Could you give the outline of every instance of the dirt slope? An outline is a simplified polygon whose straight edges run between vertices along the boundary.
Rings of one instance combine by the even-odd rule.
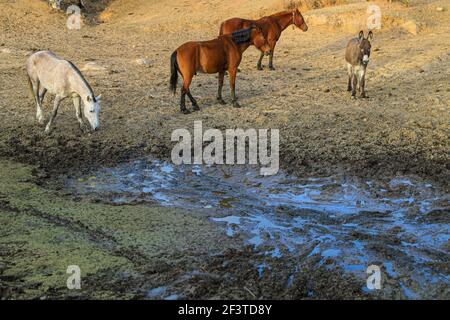
[[[402,172],[418,174],[445,182],[448,176],[448,161],[449,87],[448,83],[450,31],[448,1],[413,1],[408,8],[396,3],[379,2],[387,28],[375,33],[374,50],[368,73],[368,100],[350,101],[346,89],[346,75],[343,56],[346,43],[354,33],[347,18],[363,12],[366,2],[309,11],[305,14],[311,29],[305,33],[287,28],[276,50],[275,72],[254,70],[258,52],[252,48],[246,52],[238,82],[239,96],[244,107],[241,111],[215,104],[216,79],[215,75],[201,75],[194,80],[192,91],[204,109],[199,113],[183,117],[178,111],[178,99],[168,92],[168,57],[179,44],[192,39],[207,39],[216,36],[220,20],[233,16],[256,17],[282,7],[285,2],[268,0],[260,1],[187,1],[174,3],[170,1],[114,1],[99,18],[105,22],[98,25],[85,25],[78,32],[65,29],[66,17],[41,2],[19,1],[3,4],[0,16],[1,40],[0,64],[2,95],[0,106],[5,120],[1,125],[0,154],[40,165],[47,170],[62,172],[87,168],[92,165],[121,161],[127,158],[150,153],[163,157],[170,156],[170,132],[175,128],[184,127],[191,128],[194,120],[201,119],[206,127],[263,127],[280,128],[282,137],[282,165],[301,174],[326,173],[338,167],[347,169],[354,173],[374,175]],[[84,135],[79,132],[69,101],[62,108],[54,132],[46,137],[34,119],[35,110],[24,77],[24,62],[28,53],[38,49],[49,49],[88,69],[85,73],[97,93],[103,93],[102,131],[94,135]],[[418,34],[414,35],[403,25],[405,20],[420,26]],[[138,65],[136,59],[148,59],[149,67]],[[437,11],[437,7],[447,8],[443,12]],[[336,17],[342,17],[337,25]]]

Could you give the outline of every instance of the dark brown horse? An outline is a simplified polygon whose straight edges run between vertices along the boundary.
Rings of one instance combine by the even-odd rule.
[[[304,31],[308,31],[308,27],[302,15],[298,9],[293,9],[295,10],[281,12],[268,16],[262,18],[258,20],[250,20],[238,18],[233,18],[225,21],[221,24],[220,31],[220,35],[229,34],[237,30],[246,28],[251,25],[256,25],[261,27],[270,47],[269,56],[269,66],[270,70],[274,70],[273,63],[273,57],[276,44],[280,37],[282,32],[290,25],[294,25]],[[262,70],[262,61],[264,56],[267,52],[263,48],[256,46],[261,51],[261,55],[257,65],[258,70]]]
[[[235,90],[235,83],[238,67],[242,59],[242,54],[251,44],[262,48],[262,50],[268,50],[267,42],[260,28],[252,25],[245,29],[237,31],[229,35],[223,35],[213,40],[207,41],[188,42],[180,46],[171,56],[171,71],[170,88],[175,94],[177,85],[178,76],[178,72],[183,76],[183,86],[181,92],[181,100],[180,104],[181,112],[186,113],[190,113],[185,104],[185,96],[188,95],[194,110],[199,110],[199,106],[191,94],[189,89],[193,76],[199,72],[211,74],[214,73],[219,73],[219,83],[217,99],[221,104],[226,104],[222,97],[222,89],[224,80],[225,72],[228,71],[230,82],[232,102],[234,107],[240,107],[237,101]]]

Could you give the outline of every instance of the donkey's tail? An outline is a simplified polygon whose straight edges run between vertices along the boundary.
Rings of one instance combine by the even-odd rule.
[[[175,51],[171,56],[171,68],[170,87],[170,92],[171,90],[174,94],[176,93],[178,78],[178,73],[179,69],[177,61],[177,51]]]

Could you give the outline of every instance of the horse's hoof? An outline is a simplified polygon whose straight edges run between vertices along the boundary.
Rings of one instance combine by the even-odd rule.
[[[200,111],[200,107],[198,105],[194,105],[193,107],[193,111]]]
[[[274,71],[275,71],[275,69],[272,65],[270,68],[269,66],[269,70]]]
[[[44,131],[45,134],[50,134],[51,133],[51,129],[47,127],[46,127]]]
[[[351,98],[352,100],[356,100],[356,95],[352,95]]]
[[[241,108],[241,106],[238,102],[234,102],[233,105],[234,108]]]
[[[82,133],[88,133],[90,131],[88,127],[84,124],[80,124],[80,129]]]
[[[224,105],[227,103],[221,98],[218,98],[217,100],[219,104]]]
[[[186,114],[190,114],[191,112],[187,109],[181,109],[181,112],[186,115]]]
[[[259,65],[257,66],[257,70],[262,71],[263,69],[263,67]]]
[[[363,95],[360,95],[360,98],[366,99],[370,98],[365,94],[361,94]]]

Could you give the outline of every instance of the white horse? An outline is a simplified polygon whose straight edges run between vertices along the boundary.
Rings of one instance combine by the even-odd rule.
[[[92,89],[77,67],[69,61],[61,59],[51,52],[47,51],[41,51],[33,54],[28,58],[26,67],[28,74],[29,84],[37,105],[37,119],[40,124],[44,124],[44,116],[42,108],[42,104],[47,91],[56,96],[54,102],[53,110],[49,121],[45,129],[46,133],[50,132],[52,123],[57,114],[59,105],[61,101],[68,97],[72,97],[76,112],[76,116],[80,124],[80,128],[84,131],[84,124],[81,109],[81,101],[83,102],[84,108],[84,115],[94,131],[99,128],[100,96],[95,97]]]

